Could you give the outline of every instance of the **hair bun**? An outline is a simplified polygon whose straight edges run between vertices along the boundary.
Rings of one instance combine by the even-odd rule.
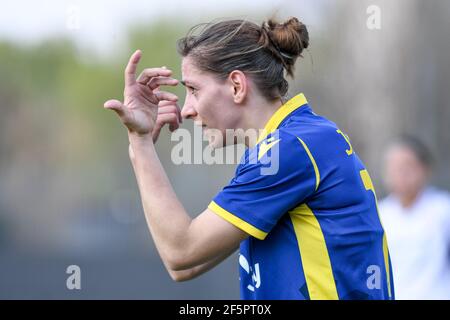
[[[309,35],[306,26],[296,18],[292,17],[283,23],[278,23],[273,18],[262,24],[262,44],[281,59],[289,75],[293,76],[293,70],[295,62],[298,57],[302,57],[302,52],[309,47]]]

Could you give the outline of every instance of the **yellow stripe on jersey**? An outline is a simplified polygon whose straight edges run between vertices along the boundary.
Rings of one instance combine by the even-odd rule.
[[[279,139],[275,141],[270,141],[272,142],[268,143],[269,141],[261,143],[260,148],[258,154],[258,161],[274,146],[280,142],[280,139]]]
[[[262,133],[259,137],[256,144],[258,144],[270,134],[274,132],[278,128],[282,121],[294,111],[299,108],[307,104],[307,100],[304,94],[299,94],[290,100],[278,109],[275,113],[267,123]]]
[[[264,240],[268,233],[261,230],[257,228],[224,209],[213,201],[209,204],[208,208],[221,217],[232,224],[254,237],[260,240]]]
[[[385,267],[387,278],[388,294],[391,299],[392,296],[391,289],[390,276],[389,253],[386,235],[385,231],[383,234],[383,251]],[[382,224],[381,219],[379,215],[377,199],[375,189],[373,183],[369,174],[367,170],[362,170],[361,172],[360,170],[360,175],[363,182],[364,186],[367,191],[372,191],[374,195],[376,204],[377,212],[380,220],[381,226]],[[384,227],[382,226],[382,227],[384,231]]]
[[[339,299],[327,247],[324,236],[319,223],[313,212],[306,204],[302,205],[289,212],[291,220],[293,224],[297,240],[306,281],[309,294],[311,300],[337,300]]]
[[[305,142],[301,139],[297,137],[299,141],[300,141],[308,155],[312,163],[314,170],[316,178],[316,183],[315,190],[317,191],[320,181],[320,172],[319,172],[317,164],[308,147]]]

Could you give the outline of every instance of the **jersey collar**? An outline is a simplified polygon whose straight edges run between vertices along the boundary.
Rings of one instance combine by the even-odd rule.
[[[285,119],[293,112],[299,108],[307,104],[307,100],[303,93],[298,94],[298,95],[291,99],[279,108],[273,115],[267,123],[262,133],[259,137],[256,144],[258,144],[277,129],[283,121]]]

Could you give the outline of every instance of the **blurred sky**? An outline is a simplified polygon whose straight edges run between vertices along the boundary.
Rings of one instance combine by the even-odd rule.
[[[8,40],[22,45],[38,43],[45,38],[59,36],[67,36],[75,40],[77,44],[83,47],[93,48],[97,53],[106,54],[124,42],[127,26],[142,23],[148,23],[150,19],[175,19],[194,23],[203,22],[205,15],[213,18],[232,17],[246,18],[253,14],[262,15],[268,17],[274,13],[289,15],[289,11],[292,7],[301,8],[303,17],[309,17],[307,23],[320,18],[323,6],[329,0],[317,0],[313,1],[303,0],[256,0],[248,1],[236,0],[218,1],[196,0],[132,0],[128,1],[112,0],[43,0],[39,1],[18,0],[14,1],[3,1],[0,13],[0,40]]]

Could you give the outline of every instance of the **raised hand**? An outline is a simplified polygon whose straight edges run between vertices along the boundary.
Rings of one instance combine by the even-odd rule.
[[[163,125],[170,122],[171,130],[176,129],[181,119],[179,115],[179,109],[176,103],[179,97],[169,92],[160,91],[159,87],[164,85],[175,86],[178,84],[178,80],[171,78],[172,71],[165,68],[153,68],[145,69],[136,80],[136,69],[142,55],[141,51],[137,50],[131,57],[125,70],[125,78],[124,101],[112,100],[105,102],[104,107],[115,111],[130,133],[142,136],[151,134],[155,142]],[[171,113],[178,112],[176,119]],[[158,111],[158,105],[162,110]]]

